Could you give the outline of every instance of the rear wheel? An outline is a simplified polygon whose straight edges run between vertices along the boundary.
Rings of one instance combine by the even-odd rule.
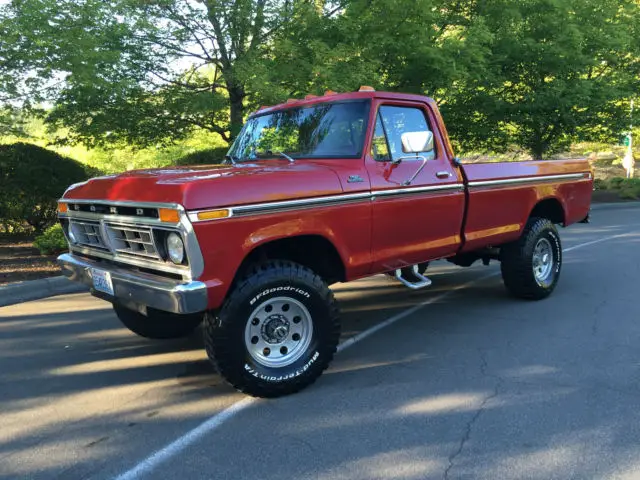
[[[275,397],[296,392],[313,383],[328,366],[336,351],[340,333],[340,325],[337,304],[331,291],[320,277],[307,268],[289,261],[273,261],[255,268],[235,289],[217,314],[210,312],[205,316],[205,344],[208,356],[221,375],[235,388],[248,394],[261,397]]]
[[[113,307],[116,314],[122,323],[131,331],[143,337],[153,339],[167,339],[184,337],[192,333],[200,324],[204,317],[203,313],[198,314],[182,315],[148,308],[146,316],[138,312],[129,309],[121,305],[114,304]]]
[[[555,225],[548,219],[534,217],[529,220],[520,238],[516,241],[501,247],[501,268],[503,281],[508,291],[516,297],[535,300],[543,299],[550,295],[555,288],[559,279],[562,263],[562,250],[560,238]]]

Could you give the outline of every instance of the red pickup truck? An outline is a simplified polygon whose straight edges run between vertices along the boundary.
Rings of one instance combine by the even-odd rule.
[[[553,291],[559,279],[562,262],[561,240],[556,227],[589,220],[593,175],[587,160],[530,161],[511,163],[463,164],[455,157],[436,103],[425,96],[380,92],[364,86],[358,92],[312,96],[261,109],[251,114],[222,164],[134,171],[97,178],[70,187],[59,201],[59,218],[69,243],[69,252],[58,257],[64,275],[90,286],[92,294],[113,303],[116,315],[131,331],[148,338],[170,338],[189,334],[202,323],[207,354],[222,376],[236,388],[251,395],[271,397],[297,392],[318,378],[334,357],[340,334],[339,308],[328,286],[386,272],[411,289],[427,288],[432,282],[424,275],[428,262],[441,258],[464,267],[479,261],[499,260],[506,289],[518,298],[543,299]]]

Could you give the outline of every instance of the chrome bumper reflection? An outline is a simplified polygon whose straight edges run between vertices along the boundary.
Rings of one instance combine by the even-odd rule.
[[[62,273],[70,279],[91,286],[91,293],[101,298],[112,301],[151,307],[160,310],[181,314],[185,314],[201,312],[207,310],[207,293],[206,286],[203,282],[193,281],[187,283],[165,279],[160,279],[156,276],[139,272],[134,272],[117,266],[78,257],[71,254],[64,254],[59,256],[57,260],[62,269]],[[93,290],[93,280],[91,274],[91,268],[99,269],[110,273],[114,291],[114,297]]]

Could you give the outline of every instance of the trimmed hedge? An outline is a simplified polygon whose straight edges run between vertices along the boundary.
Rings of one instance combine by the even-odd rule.
[[[17,233],[33,230],[41,232],[56,222],[57,202],[69,185],[86,180],[94,171],[87,170],[83,164],[36,145],[25,143],[16,143],[7,145],[0,145],[0,223],[7,233]]]

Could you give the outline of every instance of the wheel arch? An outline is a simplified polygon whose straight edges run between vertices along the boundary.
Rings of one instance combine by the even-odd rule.
[[[346,281],[346,266],[341,254],[334,244],[325,236],[318,234],[301,234],[293,236],[271,239],[257,245],[247,253],[237,270],[233,282],[234,284],[245,276],[253,265],[270,260],[289,260],[307,267],[319,275],[329,284]]]
[[[555,197],[550,197],[548,198],[542,199],[537,202],[531,211],[528,218],[538,217],[541,218],[545,218],[556,224],[565,225],[566,219],[566,214],[565,209],[561,201]]]

